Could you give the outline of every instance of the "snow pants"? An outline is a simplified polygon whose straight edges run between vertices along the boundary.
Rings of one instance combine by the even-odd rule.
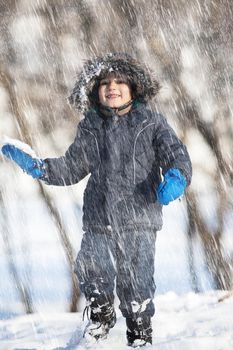
[[[114,295],[115,279],[116,277],[116,292],[120,301],[120,309],[124,317],[133,317],[133,314],[139,309],[149,316],[153,316],[154,312],[154,308],[153,299],[155,291],[154,274],[154,262],[155,250],[156,232],[151,230],[128,230],[123,232],[97,233],[90,231],[85,232],[81,244],[81,248],[77,256],[75,269],[79,282],[80,289],[88,300],[94,289],[105,294],[109,300],[114,300]]]

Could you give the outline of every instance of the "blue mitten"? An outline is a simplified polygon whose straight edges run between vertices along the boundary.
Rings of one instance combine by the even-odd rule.
[[[11,160],[15,161],[20,168],[28,174],[32,176],[34,178],[42,178],[42,177],[45,173],[43,166],[44,165],[43,160],[37,159],[32,157],[28,154],[15,146],[10,144],[5,144],[2,148],[1,150],[4,156],[5,156]]]
[[[164,176],[164,181],[160,183],[156,191],[157,198],[160,203],[160,204],[165,205],[181,196],[183,194],[187,184],[185,177],[184,177],[179,169],[175,169],[173,168],[167,171]]]

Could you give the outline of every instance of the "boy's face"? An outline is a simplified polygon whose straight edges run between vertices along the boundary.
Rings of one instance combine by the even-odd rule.
[[[120,76],[110,75],[100,81],[99,90],[98,88],[99,99],[100,103],[105,106],[113,108],[118,108],[123,105],[130,101],[132,98],[132,94],[131,89],[127,81],[124,76]]]

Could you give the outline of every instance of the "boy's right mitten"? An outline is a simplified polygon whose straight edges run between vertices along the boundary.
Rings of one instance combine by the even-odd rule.
[[[5,144],[2,148],[1,150],[3,154],[3,155],[17,163],[17,164],[21,169],[34,178],[43,178],[43,175],[45,175],[44,163],[43,160],[31,157],[30,155],[15,146],[11,144]]]

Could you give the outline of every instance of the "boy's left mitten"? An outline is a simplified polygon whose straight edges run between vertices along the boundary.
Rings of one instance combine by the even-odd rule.
[[[167,205],[172,201],[178,198],[182,195],[184,194],[185,189],[187,185],[186,179],[185,178],[179,169],[172,168],[167,171],[164,176],[164,181],[160,183],[156,191],[157,199],[161,205]]]
[[[2,148],[1,150],[3,154],[3,155],[17,163],[18,166],[29,175],[30,175],[34,178],[43,178],[43,175],[45,175],[44,162],[40,159],[34,158],[25,152],[15,146],[11,144],[5,144]]]

